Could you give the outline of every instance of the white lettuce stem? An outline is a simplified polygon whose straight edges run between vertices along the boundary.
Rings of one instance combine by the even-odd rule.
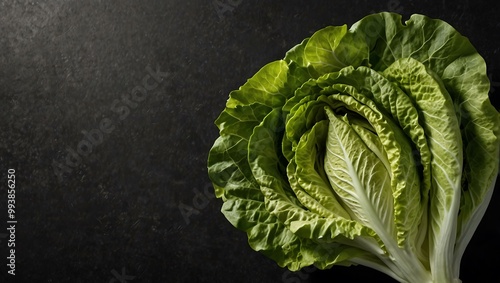
[[[415,254],[406,250],[399,248],[393,240],[389,240],[388,242],[384,242],[392,260],[405,276],[408,282],[416,283],[420,283],[431,282],[431,278],[430,274],[424,267]]]
[[[360,258],[354,258],[350,260],[354,263],[362,265],[379,271],[387,275],[400,282],[406,281],[397,274],[390,268],[381,264],[376,263],[372,261]]]
[[[449,208],[446,212],[444,219],[441,219],[437,231],[436,230],[436,224],[432,225],[430,228],[432,242],[431,240],[430,265],[433,282],[440,283],[456,282],[458,275],[455,277],[454,266],[454,253],[456,240],[457,226],[457,220],[460,201],[461,190],[459,185],[456,185],[453,196],[451,197],[452,201]]]
[[[381,271],[399,281],[403,282],[402,278],[404,276],[399,269],[391,260],[383,250],[379,246],[374,239],[370,239],[362,237],[354,238],[354,244],[357,247],[366,251],[376,256],[387,266],[386,270],[390,270],[390,274],[384,271],[379,267],[374,269]],[[379,266],[379,264],[373,263],[369,265],[363,264],[364,265],[373,268],[375,266]],[[367,259],[362,261],[367,262]],[[349,243],[352,245],[353,243]]]
[[[387,254],[375,243],[363,238],[357,238],[355,241],[359,247],[377,256],[387,267],[392,272],[388,273],[383,271],[380,267],[376,269],[383,272],[388,275],[401,282],[420,283],[432,282],[430,272],[426,270],[415,254],[399,248],[393,240],[387,239],[384,243],[389,254]],[[367,266],[373,268],[378,265],[372,262],[372,264]]]

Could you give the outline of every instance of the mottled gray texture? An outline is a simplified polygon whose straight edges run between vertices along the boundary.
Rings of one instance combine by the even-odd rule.
[[[327,271],[306,271],[301,274],[288,274],[273,262],[249,248],[245,234],[233,228],[219,211],[222,202],[211,197],[212,190],[206,172],[207,153],[217,135],[213,122],[223,108],[229,91],[240,86],[264,64],[283,57],[286,51],[319,28],[329,25],[351,24],[370,12],[389,10],[401,12],[407,17],[416,12],[446,20],[471,40],[487,61],[493,81],[500,81],[498,4],[488,4],[478,1],[349,1],[325,1],[321,4],[304,1],[237,1],[220,1],[235,4],[231,11],[217,12],[213,1],[69,1],[0,1],[0,174],[2,178],[0,198],[1,232],[4,228],[7,168],[16,168],[18,216],[17,236],[18,278],[26,282],[109,282],[125,269],[125,275],[136,276],[131,282],[359,282],[367,279],[390,282],[384,275],[362,267],[337,268]],[[500,230],[497,219],[500,201],[496,191],[489,211],[465,254],[462,278],[464,282],[476,282],[480,274],[494,282],[500,280],[497,270],[500,260],[490,252],[500,250]],[[93,152],[60,181],[54,173],[53,162],[65,163],[68,148],[75,150],[84,136],[81,132],[97,129],[104,118],[110,118],[115,129],[109,134],[104,134],[101,143],[93,148]],[[143,81],[147,66],[170,74],[142,101],[122,120],[109,108]],[[180,204],[198,210],[186,220],[179,209]],[[0,238],[0,262],[3,266],[7,252],[5,239]],[[492,98],[496,106],[500,105],[498,98]],[[499,96],[499,88],[491,94]]]

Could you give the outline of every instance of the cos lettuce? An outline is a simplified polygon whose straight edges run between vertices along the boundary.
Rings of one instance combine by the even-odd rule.
[[[220,134],[209,154],[208,169],[217,196],[223,200],[222,212],[233,225],[247,233],[250,246],[276,261],[279,265],[294,270],[311,265],[324,269],[337,265],[361,264],[381,271],[401,282],[459,282],[460,260],[490,200],[498,172],[500,140],[500,116],[488,99],[489,86],[485,62],[468,40],[445,22],[416,14],[403,24],[399,14],[381,13],[365,17],[348,29],[346,25],[326,27],[287,52],[284,59],[267,64],[241,87],[231,93],[225,108],[216,121]]]

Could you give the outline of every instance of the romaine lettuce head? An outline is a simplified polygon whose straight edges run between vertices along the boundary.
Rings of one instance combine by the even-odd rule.
[[[367,16],[352,26],[330,26],[318,31],[288,52],[284,59],[267,64],[237,90],[231,92],[225,108],[216,121],[220,134],[209,154],[208,169],[217,196],[223,200],[222,212],[233,225],[247,233],[250,246],[276,261],[280,266],[295,270],[311,265],[324,269],[337,265],[361,264],[379,270],[402,282],[459,282],[459,270],[461,257],[490,200],[499,168],[499,114],[488,99],[489,85],[485,62],[468,40],[445,22],[416,14],[403,24],[400,14],[380,13]]]

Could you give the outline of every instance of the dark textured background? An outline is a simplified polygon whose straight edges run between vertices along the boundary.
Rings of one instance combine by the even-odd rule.
[[[213,197],[206,171],[207,152],[218,134],[213,122],[223,108],[229,91],[240,86],[264,64],[283,57],[285,52],[318,29],[328,25],[352,24],[369,13],[388,10],[402,13],[406,20],[412,13],[421,13],[447,21],[469,38],[487,62],[492,81],[492,99],[499,108],[500,76],[499,3],[489,4],[479,1],[339,1],[308,2],[231,0],[209,1],[131,1],[2,1],[0,8],[0,195],[0,278],[6,278],[6,168],[15,168],[17,180],[17,282],[121,282],[184,282],[364,282],[367,278],[391,283],[390,278],[364,267],[337,267],[327,271],[306,270],[301,273],[289,273],[270,260],[249,248],[245,234],[233,228],[219,211],[221,201]],[[500,248],[500,226],[497,219],[500,197],[497,190],[490,207],[463,258],[462,282],[500,282],[500,261],[496,255]],[[61,180],[54,174],[53,163],[64,163],[69,149],[75,150],[83,137],[82,131],[96,129],[104,118],[112,119],[114,131],[104,135],[100,144]],[[168,77],[153,90],[122,120],[110,109],[114,102],[142,83],[148,66],[168,73]],[[216,3],[234,4],[229,11],[217,13]],[[179,208],[192,209],[190,217],[183,217]]]

